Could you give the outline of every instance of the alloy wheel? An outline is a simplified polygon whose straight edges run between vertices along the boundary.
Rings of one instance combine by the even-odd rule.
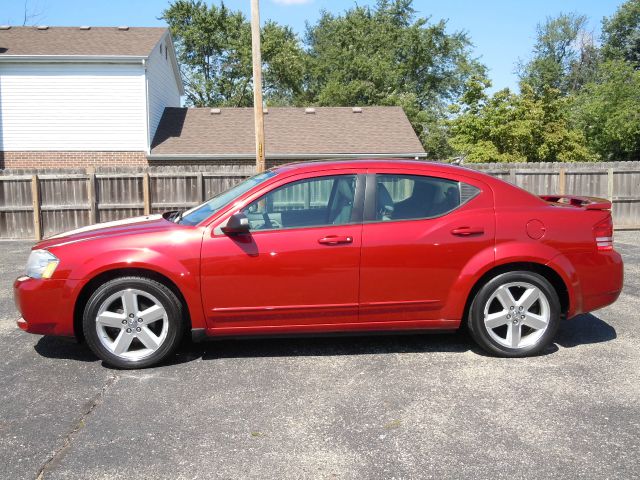
[[[490,337],[501,346],[513,349],[523,349],[536,344],[550,325],[551,310],[548,298],[540,288],[528,282],[512,282],[501,285],[491,294],[484,307],[484,325]]]
[[[117,292],[111,295],[100,304],[95,320],[96,329],[100,343],[110,352],[121,358],[132,361],[138,361],[151,355],[162,346],[167,337],[169,326],[167,313],[161,302],[154,296],[145,291],[129,288]]]

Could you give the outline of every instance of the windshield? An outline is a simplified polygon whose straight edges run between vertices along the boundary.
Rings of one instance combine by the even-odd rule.
[[[213,197],[203,204],[196,206],[184,212],[177,223],[188,225],[196,225],[224,207],[237,198],[255,186],[274,176],[276,172],[268,171],[250,178],[242,182],[228,190],[221,193]]]

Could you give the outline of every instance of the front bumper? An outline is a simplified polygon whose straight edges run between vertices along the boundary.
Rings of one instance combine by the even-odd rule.
[[[16,306],[22,317],[16,322],[19,328],[30,333],[46,335],[74,336],[73,319],[73,297],[74,283],[67,280],[51,279],[38,279],[22,276],[15,280],[13,287]]]

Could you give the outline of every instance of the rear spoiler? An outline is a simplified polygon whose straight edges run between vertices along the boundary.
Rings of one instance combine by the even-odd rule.
[[[610,201],[602,198],[582,196],[566,195],[542,195],[539,197],[548,202],[572,206],[589,210],[610,210],[612,205]]]

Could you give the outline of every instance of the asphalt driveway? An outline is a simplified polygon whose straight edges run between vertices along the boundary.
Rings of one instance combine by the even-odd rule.
[[[31,244],[24,242],[0,242],[0,479],[42,478],[70,479],[349,478],[640,478],[640,232],[617,232],[616,243],[626,260],[625,291],[614,306],[563,323],[555,345],[541,356],[527,359],[499,359],[485,356],[462,334],[349,338],[225,341],[183,347],[171,365],[140,371],[120,371],[106,368],[84,346],[18,331],[10,284],[23,268]]]

